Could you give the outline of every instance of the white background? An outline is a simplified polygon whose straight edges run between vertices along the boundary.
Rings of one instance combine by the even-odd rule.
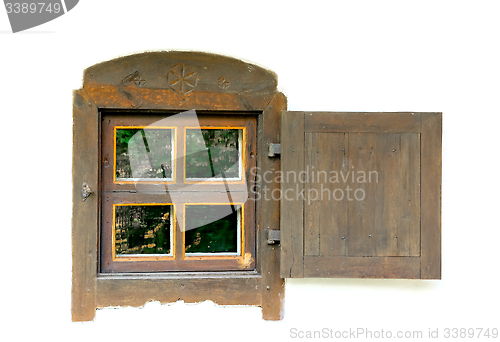
[[[74,9],[58,19],[22,33],[12,34],[5,11],[0,7],[0,108],[2,132],[1,171],[3,204],[1,208],[2,293],[2,335],[12,335],[5,340],[104,340],[108,341],[237,340],[290,339],[290,328],[302,330],[365,328],[375,331],[422,330],[447,328],[499,328],[499,194],[500,54],[499,50],[500,8],[498,1],[304,1],[299,3],[263,1],[114,1],[82,0]],[[262,321],[260,307],[217,307],[213,303],[161,305],[153,302],[142,308],[100,309],[93,323],[71,323],[70,306],[71,272],[71,218],[72,90],[81,88],[83,70],[96,63],[136,52],[174,49],[207,51],[232,56],[267,67],[279,75],[279,88],[287,95],[289,110],[358,111],[435,111],[444,112],[442,212],[442,281],[338,279],[300,279],[286,281],[285,320],[278,322]]]

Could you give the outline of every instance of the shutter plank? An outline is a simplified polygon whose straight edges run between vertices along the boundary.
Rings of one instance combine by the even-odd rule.
[[[316,256],[320,256],[320,226],[322,221],[320,217],[323,207],[322,202],[316,200],[311,202],[310,198],[304,202],[304,255]],[[325,142],[317,138],[317,134],[312,134],[305,134],[305,148],[306,170],[309,170],[314,167],[318,168],[320,160],[319,151],[321,149],[325,149]],[[305,184],[305,193],[308,194],[320,191],[318,183],[313,180],[309,172],[308,174],[308,178]]]
[[[330,256],[347,255],[347,203],[343,201],[337,201],[334,196],[339,196],[335,189],[343,190],[343,184],[335,182],[336,178],[335,173],[348,170],[346,154],[347,142],[347,135],[343,133],[306,133],[306,167],[309,176],[305,192],[308,196],[304,207],[304,255],[319,256]]]

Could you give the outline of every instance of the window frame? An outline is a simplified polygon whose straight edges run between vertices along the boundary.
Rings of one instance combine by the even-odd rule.
[[[85,70],[82,89],[73,91],[73,215],[72,226],[73,268],[72,284],[72,321],[86,321],[94,319],[96,308],[112,306],[141,306],[152,299],[164,303],[171,303],[180,299],[190,303],[209,300],[221,305],[253,305],[262,307],[263,319],[278,320],[282,318],[284,282],[279,275],[279,246],[267,244],[268,231],[279,229],[279,202],[262,196],[255,209],[256,225],[256,267],[254,271],[188,272],[174,272],[128,273],[104,274],[99,271],[99,261],[101,190],[100,169],[105,161],[102,157],[100,135],[103,113],[107,110],[122,110],[135,112],[138,108],[152,113],[159,111],[182,111],[191,110],[229,113],[234,112],[243,113],[257,117],[257,164],[261,170],[279,170],[281,161],[277,158],[269,158],[266,151],[269,144],[279,143],[281,111],[286,110],[286,97],[277,90],[277,78],[275,74],[261,67],[228,57],[206,53],[190,52],[154,52],[128,56],[95,65]],[[197,73],[195,87],[179,88],[169,86],[169,71],[179,66]],[[281,188],[279,183],[267,184],[268,191]],[[260,183],[255,183],[256,188],[260,190]]]
[[[202,182],[206,182],[207,184],[228,183],[234,184],[241,183],[245,183],[245,172],[246,167],[245,162],[246,154],[246,150],[245,146],[247,138],[246,136],[247,132],[247,128],[243,126],[214,126],[200,125],[200,127],[192,127],[184,126],[184,137],[187,138],[187,131],[191,129],[196,129],[198,128],[202,130],[205,129],[236,129],[241,130],[242,134],[239,133],[239,140],[238,144],[241,152],[241,158],[238,165],[240,172],[239,178],[189,178],[186,176],[187,162],[185,157],[182,163],[183,163],[184,172],[183,173],[183,184],[199,184]],[[187,143],[188,142],[184,141],[184,149],[186,155],[187,153]]]
[[[118,204],[112,204],[112,215],[111,234],[112,260],[113,262],[134,261],[146,261],[169,260],[173,260],[175,255],[176,247],[175,240],[177,232],[176,231],[176,207],[175,203],[120,203]],[[166,254],[124,254],[120,256],[117,256],[115,247],[116,237],[116,211],[117,207],[126,206],[157,206],[155,205],[162,206],[166,205],[170,206],[169,212],[171,217],[170,222],[170,249],[171,247],[170,253]],[[101,236],[103,233],[101,229]],[[101,242],[101,248],[103,247]]]
[[[177,136],[178,132],[177,127],[171,126],[160,127],[158,126],[135,126],[129,125],[127,126],[113,126],[113,169],[112,184],[122,184],[151,183],[156,184],[160,183],[167,184],[176,184],[176,166]],[[120,129],[162,129],[169,130],[173,133],[171,137],[173,149],[171,153],[172,173],[172,178],[147,178],[147,180],[139,180],[132,178],[116,178],[117,162],[116,158],[117,148],[116,144],[117,136],[117,130]],[[101,130],[101,136],[103,133]]]
[[[103,111],[101,136],[101,152],[106,163],[101,169],[102,198],[101,202],[100,263],[99,261],[100,273],[108,274],[113,273],[182,272],[195,271],[247,271],[255,269],[255,195],[250,193],[242,211],[243,221],[247,222],[248,229],[241,230],[243,247],[240,255],[225,256],[221,255],[189,256],[184,254],[184,234],[182,230],[185,221],[184,204],[192,204],[197,201],[207,205],[228,202],[228,197],[220,192],[223,183],[230,188],[232,198],[241,202],[243,192],[247,187],[246,180],[250,175],[250,168],[256,166],[255,158],[249,158],[256,153],[255,145],[257,129],[255,116],[236,112],[227,113],[200,112],[197,118],[201,127],[210,129],[239,127],[243,134],[240,147],[248,141],[249,145],[241,149],[241,180],[236,180],[203,182],[199,181],[195,182],[185,181],[186,158],[182,157],[173,160],[173,180],[156,181],[142,180],[136,183],[119,181],[115,178],[116,152],[116,129],[120,127],[133,128],[158,127],[158,122],[172,116],[165,127],[179,133],[175,134],[173,156],[185,156],[187,152],[186,141],[186,130],[193,127],[182,118],[176,119],[176,112],[138,113],[134,115],[124,115],[122,111]],[[165,201],[173,204],[177,224],[174,229],[173,256],[151,257],[144,256],[132,258],[121,257],[117,259],[114,254],[114,245],[115,205],[145,205],[165,203]],[[191,192],[195,190],[198,196],[183,195],[185,186],[189,186]],[[174,194],[183,200],[172,202]],[[145,192],[143,186],[150,187]],[[215,200],[207,200],[208,196]],[[164,185],[169,188],[166,192]],[[232,204],[237,204],[234,200]]]

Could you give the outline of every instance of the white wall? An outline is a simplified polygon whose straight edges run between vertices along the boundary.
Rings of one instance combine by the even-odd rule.
[[[1,208],[2,293],[3,325],[16,336],[15,340],[50,338],[54,340],[146,340],[168,341],[174,338],[190,340],[249,340],[273,338],[289,339],[291,327],[301,330],[367,328],[375,331],[422,330],[426,336],[429,328],[440,328],[440,337],[444,336],[444,328],[499,328],[498,247],[500,243],[499,195],[500,54],[498,47],[500,28],[498,1],[326,1],[288,2],[256,1],[241,3],[234,1],[154,1],[82,0],[72,11],[60,18],[24,33],[11,34],[6,13],[0,7],[0,85],[2,138],[2,196],[11,198]],[[359,111],[439,111],[444,112],[442,214],[442,281],[312,279],[290,280],[286,283],[285,319],[280,322],[262,322],[260,308],[244,307],[220,308],[209,302],[195,305],[150,303],[143,309],[127,308],[98,310],[95,322],[80,324],[71,323],[70,308],[71,269],[71,196],[72,90],[81,88],[83,69],[98,62],[137,52],[173,49],[198,50],[226,54],[265,66],[279,74],[279,88],[288,96],[289,110]]]

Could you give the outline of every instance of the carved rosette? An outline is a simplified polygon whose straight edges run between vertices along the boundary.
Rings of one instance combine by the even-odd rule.
[[[167,75],[167,79],[169,87],[176,92],[180,94],[185,94],[193,91],[196,86],[198,81],[198,77],[197,73],[188,66],[181,64],[177,64],[171,68]]]

